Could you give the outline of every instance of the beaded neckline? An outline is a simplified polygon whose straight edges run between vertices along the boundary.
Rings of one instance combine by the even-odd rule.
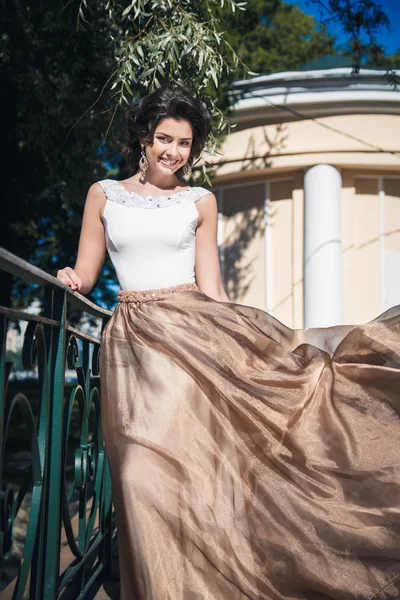
[[[152,196],[148,195],[144,196],[136,192],[127,190],[122,184],[115,180],[108,179],[99,182],[106,196],[107,200],[129,207],[140,208],[148,208],[152,209],[159,208],[165,208],[176,204],[189,202],[195,202],[201,198],[209,190],[199,187],[189,187],[182,191],[178,192],[174,192],[169,195]]]
[[[150,194],[143,195],[137,192],[129,190],[123,185],[118,181],[114,180],[109,180],[107,181],[112,181],[117,184],[119,188],[121,188],[126,192],[130,194],[132,194],[140,198],[151,198],[153,201],[162,198],[167,198],[169,199],[176,195],[179,195],[186,194],[184,193],[190,191],[191,188],[188,186],[183,190],[176,192],[172,192],[168,194],[164,194],[155,196]]]

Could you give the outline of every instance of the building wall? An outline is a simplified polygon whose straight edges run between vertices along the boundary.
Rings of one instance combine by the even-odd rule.
[[[227,293],[233,301],[265,309],[281,320],[297,327],[303,327],[303,194],[301,173],[282,179],[273,179],[251,184],[224,186],[218,189],[221,211],[223,215],[223,230],[221,254],[223,277]]]
[[[246,179],[233,185],[220,185],[218,189],[224,225],[222,242],[223,272],[227,292],[232,300],[265,309],[292,328],[304,327],[304,172],[304,168],[285,172],[285,177],[274,176],[249,184]],[[400,301],[400,174],[366,170],[361,166],[355,169],[341,169],[342,181],[342,243],[344,294],[344,319],[346,324],[366,322]]]
[[[222,249],[223,277],[226,290],[231,299],[244,304],[264,309],[266,305],[265,275],[264,214],[265,186],[263,182],[251,185],[229,186],[221,190],[220,202],[223,216],[223,238]]]
[[[344,306],[346,323],[358,323],[370,320],[394,304],[400,304],[400,177],[361,174],[356,172],[348,172],[345,177],[342,199],[343,256],[344,278]]]
[[[306,314],[308,327],[338,323],[355,324],[368,321],[395,304],[400,304],[400,94],[389,86],[381,72],[367,70],[354,77],[349,69],[306,72],[293,72],[261,76],[249,82],[239,82],[244,95],[238,102],[235,113],[236,127],[223,143],[221,156],[215,158],[215,186],[220,193],[220,253],[227,290],[232,300],[261,307],[294,328],[304,327]],[[307,253],[306,279],[304,283],[304,247]]]
[[[333,164],[343,168],[355,167],[365,169],[379,169],[400,170],[400,116],[388,114],[354,114],[319,118],[315,120],[304,120],[249,128],[234,132],[227,137],[222,148],[223,160],[217,160],[217,183],[232,183],[239,180],[254,180],[254,177],[269,177],[279,171],[291,171],[312,166],[320,163]],[[389,151],[385,153],[380,152],[380,147]]]

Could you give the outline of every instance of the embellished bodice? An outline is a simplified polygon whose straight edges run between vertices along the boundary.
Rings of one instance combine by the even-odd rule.
[[[195,234],[198,221],[198,211],[194,203],[208,193],[207,189],[200,187],[190,187],[183,191],[161,196],[142,195],[129,191],[117,181],[108,179],[99,182],[107,199],[103,214],[103,220],[105,228],[107,249],[114,266],[122,290],[142,290],[168,287],[180,284],[195,282]]]

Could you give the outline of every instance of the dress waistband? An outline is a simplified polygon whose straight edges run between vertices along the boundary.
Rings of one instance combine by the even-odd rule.
[[[125,290],[121,290],[118,294],[118,302],[148,302],[165,299],[169,297],[174,293],[190,291],[199,291],[198,286],[194,283],[186,283],[164,288],[133,291]]]

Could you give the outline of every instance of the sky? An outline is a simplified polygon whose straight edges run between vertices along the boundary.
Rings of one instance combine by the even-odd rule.
[[[400,49],[400,0],[380,0],[380,4],[382,8],[387,15],[391,23],[391,30],[389,33],[385,28],[377,37],[377,41],[385,48],[386,54],[392,54]],[[313,5],[307,3],[307,0],[283,0],[289,4],[296,4],[306,13],[314,16],[317,21],[320,20],[318,9]],[[346,38],[339,26],[336,28],[331,26],[331,32],[337,36],[337,43],[340,44],[347,42]]]

